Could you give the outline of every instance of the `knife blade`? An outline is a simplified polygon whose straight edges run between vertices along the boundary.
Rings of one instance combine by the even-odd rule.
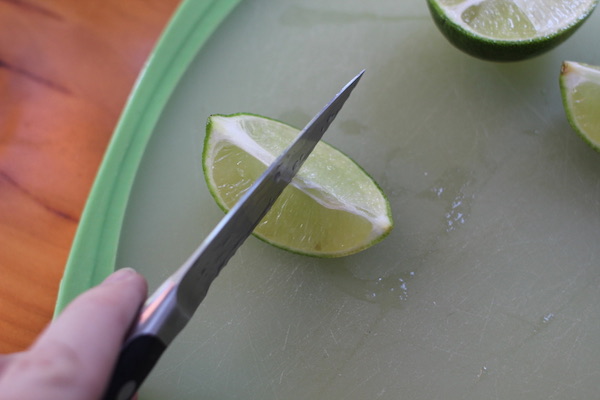
[[[211,284],[225,265],[255,228],[293,178],[335,118],[363,74],[364,69],[346,85],[307,125],[288,148],[275,160],[217,225],[182,266],[161,285],[146,301],[132,330],[122,347],[103,399],[108,400],[127,400],[133,396],[151,371],[163,352],[192,317],[195,311],[205,297]]]

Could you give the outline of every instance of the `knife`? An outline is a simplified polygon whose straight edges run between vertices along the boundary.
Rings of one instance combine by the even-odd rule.
[[[211,284],[239,247],[252,232],[298,171],[338,113],[363,74],[364,69],[346,85],[308,124],[289,147],[276,159],[218,224],[182,266],[172,275],[147,299],[132,329],[121,350],[104,396],[104,400],[129,400],[135,394],[166,348],[186,325],[206,295]]]

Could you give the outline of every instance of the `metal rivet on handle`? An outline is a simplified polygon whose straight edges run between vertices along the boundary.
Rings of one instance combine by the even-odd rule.
[[[116,400],[130,400],[133,396],[135,393],[137,386],[136,381],[132,380],[123,385],[122,387],[119,391]]]

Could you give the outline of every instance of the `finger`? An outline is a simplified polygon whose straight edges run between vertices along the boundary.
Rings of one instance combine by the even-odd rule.
[[[1,383],[10,382],[11,387],[16,389],[6,397],[12,399],[10,395],[14,393],[14,399],[58,399],[62,400],[95,399],[102,395],[125,335],[146,295],[146,282],[139,274],[129,269],[123,269],[113,274],[100,285],[83,294],[70,304],[57,319],[47,329],[29,351],[13,360],[7,368]],[[0,384],[1,391],[6,395],[5,388]]]

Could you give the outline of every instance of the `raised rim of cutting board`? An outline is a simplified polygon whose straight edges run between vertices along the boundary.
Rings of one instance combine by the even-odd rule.
[[[55,316],[79,294],[100,282],[114,270],[120,234],[132,186],[145,149],[163,109],[173,91],[194,57],[217,28],[241,0],[214,0],[199,2],[195,0],[185,0],[178,8],[160,37],[134,87],[114,132],[85,206],[75,237],[60,286],[55,311]]]

